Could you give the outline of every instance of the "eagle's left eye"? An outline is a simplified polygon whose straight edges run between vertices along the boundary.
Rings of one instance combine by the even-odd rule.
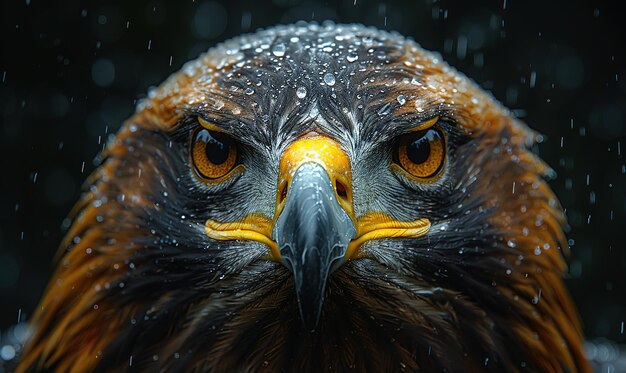
[[[205,128],[199,128],[193,134],[191,141],[191,156],[193,164],[197,174],[202,177],[208,179],[217,179],[226,175],[235,167],[237,159],[237,148],[235,142],[228,136],[216,131],[212,131]]]
[[[406,172],[415,177],[421,179],[429,179],[439,174],[443,167],[445,159],[446,146],[444,136],[439,129],[431,128],[406,135],[402,138],[397,146],[395,155],[396,161]]]

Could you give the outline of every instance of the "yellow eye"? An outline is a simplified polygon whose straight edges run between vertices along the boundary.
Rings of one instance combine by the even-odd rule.
[[[205,128],[200,128],[193,133],[191,144],[191,156],[193,164],[197,174],[207,179],[217,179],[226,175],[235,167],[237,159],[237,147],[233,140],[227,136],[218,132],[209,130]]]
[[[443,167],[445,156],[445,143],[444,136],[438,129],[430,128],[425,130],[416,132],[410,134],[401,141],[397,149],[397,163],[406,171],[413,176],[426,179],[437,175]]]

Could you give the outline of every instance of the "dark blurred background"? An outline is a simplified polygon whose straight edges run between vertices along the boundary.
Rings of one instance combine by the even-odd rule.
[[[572,250],[568,284],[582,316],[588,340],[603,338],[625,343],[626,297],[626,161],[626,32],[618,1],[536,1],[508,0],[484,2],[422,0],[338,1],[276,0],[196,1],[100,1],[6,0],[0,6],[1,29],[0,84],[0,185],[0,331],[30,317],[53,269],[53,257],[63,233],[64,218],[78,198],[85,179],[94,168],[93,161],[107,139],[133,111],[137,99],[203,51],[228,38],[263,27],[302,20],[356,22],[396,31],[411,37],[427,49],[441,53],[444,59],[480,84],[535,129],[545,134],[545,140],[538,148],[540,154],[559,174],[551,184],[566,209],[571,229],[568,234]]]

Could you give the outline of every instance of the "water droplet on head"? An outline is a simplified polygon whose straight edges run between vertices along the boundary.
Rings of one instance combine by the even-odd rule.
[[[280,43],[274,46],[272,50],[272,54],[277,57],[281,57],[285,55],[286,48],[285,45],[286,44]]]
[[[300,99],[302,99],[306,97],[307,93],[307,91],[305,87],[301,86],[296,89],[296,96]]]
[[[357,61],[358,59],[358,55],[356,53],[352,52],[346,55],[346,60],[351,63]]]
[[[250,95],[254,94],[254,90],[251,88],[249,87],[244,90],[244,94],[249,95]]]
[[[406,102],[406,96],[402,95],[399,95],[397,98],[397,100],[400,105],[404,105]]]
[[[333,86],[335,83],[335,78],[333,74],[331,73],[326,73],[323,79],[325,84],[326,84],[329,86]]]
[[[220,110],[224,107],[225,103],[224,102],[220,100],[216,100],[213,106],[215,110]]]
[[[539,297],[538,296],[534,296],[532,300],[533,305],[534,304],[538,304],[539,300]]]
[[[391,104],[389,103],[385,103],[377,112],[379,116],[383,116],[388,114],[392,111],[390,109]]]

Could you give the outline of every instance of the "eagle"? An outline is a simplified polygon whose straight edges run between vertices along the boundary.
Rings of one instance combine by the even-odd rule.
[[[21,356],[18,371],[80,372],[85,371],[302,371],[516,371],[589,372],[579,316],[563,282],[568,251],[563,210],[546,181],[555,173],[531,149],[542,138],[479,86],[413,41],[397,34],[359,25],[299,23],[269,28],[229,40],[209,50],[149,92],[99,157],[99,166],[87,180],[83,195],[71,213],[72,223],[59,251],[57,268],[31,321],[32,334]]]

